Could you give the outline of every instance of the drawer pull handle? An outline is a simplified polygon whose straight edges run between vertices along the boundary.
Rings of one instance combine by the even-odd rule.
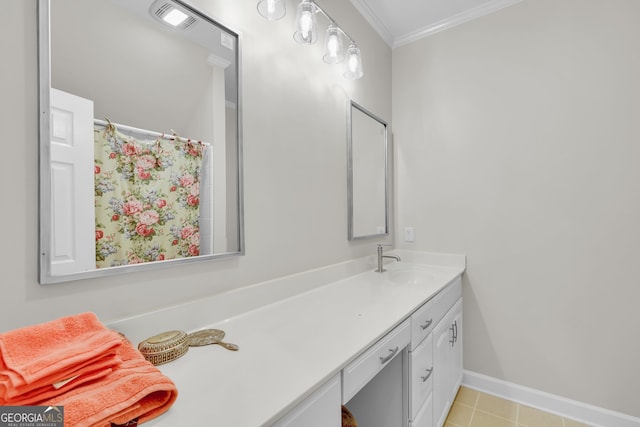
[[[399,348],[400,347],[396,346],[395,349],[389,349],[390,354],[388,356],[384,357],[381,356],[380,358],[381,364],[385,364],[386,363],[394,357],[397,352],[398,352]]]
[[[425,330],[430,327],[433,321],[433,319],[429,319],[424,325],[421,325],[422,330]]]
[[[427,381],[432,374],[433,370],[433,366],[431,369],[428,369],[426,370],[427,374],[426,376],[421,376],[422,381],[425,382]]]

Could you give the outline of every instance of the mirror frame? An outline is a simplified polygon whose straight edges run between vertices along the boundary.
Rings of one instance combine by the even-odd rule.
[[[237,216],[238,250],[216,254],[208,254],[191,257],[112,267],[55,276],[51,274],[51,255],[52,233],[50,220],[52,205],[50,161],[51,161],[50,140],[51,125],[50,116],[51,60],[50,25],[50,0],[38,0],[38,45],[39,139],[39,189],[39,284],[44,285],[97,277],[117,275],[133,272],[146,271],[209,260],[241,256],[245,254],[244,230],[243,139],[242,66],[242,37],[241,33],[228,27],[216,19],[197,9],[181,0],[171,0],[206,21],[223,29],[237,36],[236,56],[237,76],[237,143],[238,156],[237,161]]]
[[[347,140],[348,162],[348,175],[347,179],[348,183],[348,241],[385,236],[389,236],[389,210],[390,206],[389,181],[389,168],[388,137],[389,130],[387,122],[383,120],[359,104],[351,100],[349,110],[347,116]],[[355,222],[354,213],[354,193],[353,161],[354,157],[353,146],[353,119],[352,115],[355,108],[356,109],[377,122],[384,126],[384,139],[383,143],[384,159],[384,232],[361,235],[354,235]]]

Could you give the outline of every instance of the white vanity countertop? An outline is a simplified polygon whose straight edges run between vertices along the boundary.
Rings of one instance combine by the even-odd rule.
[[[175,382],[179,393],[178,399],[168,412],[146,424],[150,426],[211,425],[242,427],[256,427],[273,423],[383,336],[464,271],[464,257],[459,265],[437,266],[405,262],[403,256],[403,262],[387,264],[387,272],[380,274],[370,270],[270,304],[260,308],[217,323],[202,325],[201,329],[214,327],[226,331],[225,341],[237,344],[241,350],[234,352],[217,345],[193,347],[180,359],[158,368]],[[419,280],[406,280],[406,270],[419,269],[430,276]],[[404,284],[392,282],[394,277],[405,280]]]

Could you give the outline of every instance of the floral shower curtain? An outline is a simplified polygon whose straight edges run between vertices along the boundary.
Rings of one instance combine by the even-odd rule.
[[[199,227],[199,201],[200,173],[203,160],[203,146],[200,142],[186,141],[176,137],[159,137],[154,140],[137,139],[120,133],[114,124],[94,125],[96,236],[96,267],[100,268],[195,256],[200,254]]]

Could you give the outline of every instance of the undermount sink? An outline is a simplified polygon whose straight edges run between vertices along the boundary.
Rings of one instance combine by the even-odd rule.
[[[432,282],[436,276],[428,272],[420,270],[414,269],[400,269],[398,270],[390,270],[387,272],[389,280],[397,284],[408,285],[420,285]]]

